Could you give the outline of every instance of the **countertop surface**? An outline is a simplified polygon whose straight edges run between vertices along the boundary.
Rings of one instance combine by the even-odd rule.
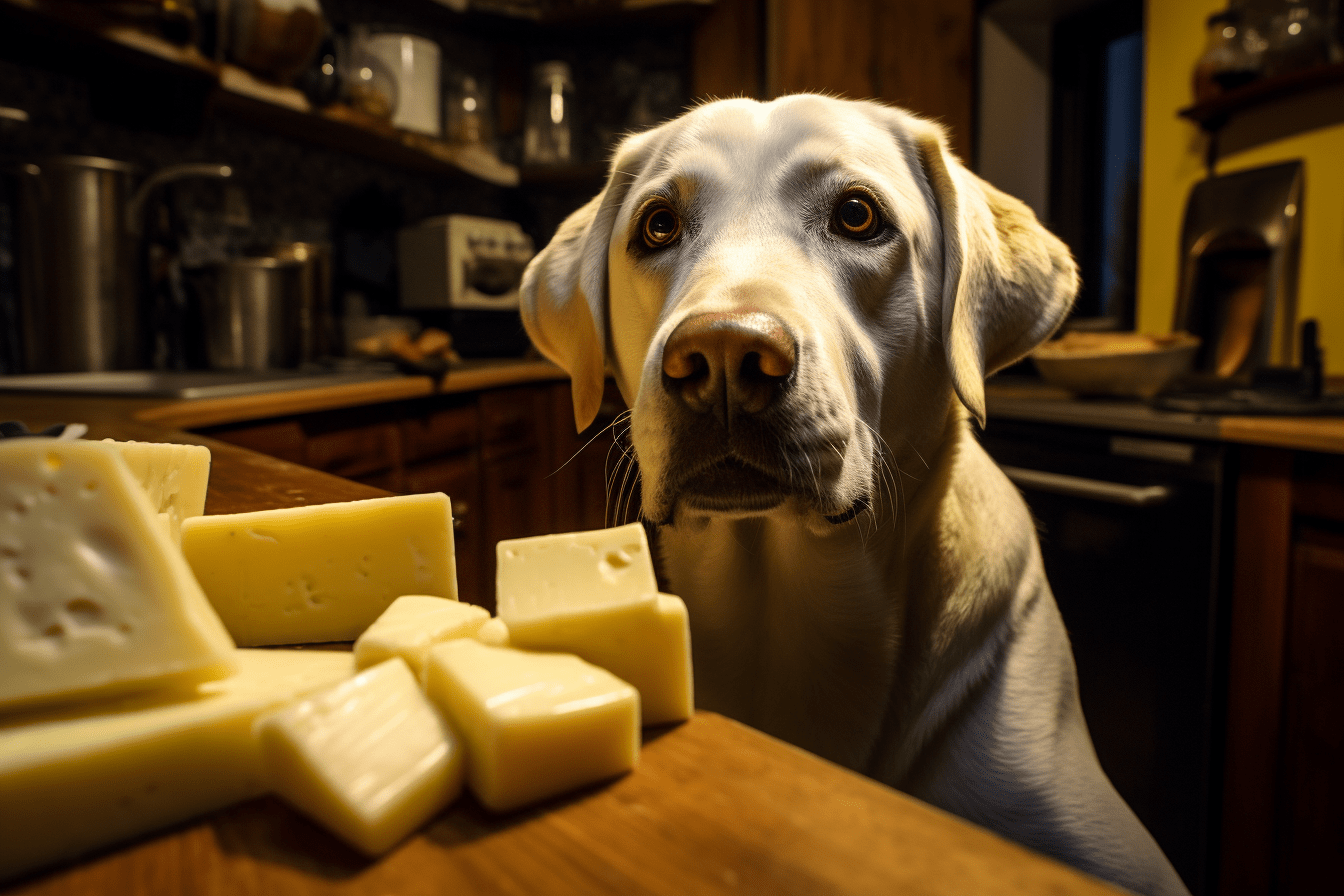
[[[1099,894],[1117,891],[899,793],[720,716],[701,712],[683,725],[648,730],[637,770],[612,782],[518,813],[493,817],[467,796],[390,854],[377,861],[366,860],[274,798],[255,800],[1,888],[6,893],[30,896],[64,894],[370,894],[622,894],[891,894]],[[200,442],[213,448],[207,514],[375,497],[384,492],[224,444],[133,420],[128,405],[100,404],[106,417],[90,420],[89,438],[148,438]],[[11,397],[3,397],[0,414],[16,411]]]

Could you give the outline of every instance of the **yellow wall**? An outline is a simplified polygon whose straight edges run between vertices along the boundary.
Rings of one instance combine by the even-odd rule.
[[[1171,330],[1178,273],[1179,234],[1184,204],[1192,185],[1205,176],[1204,161],[1207,139],[1196,125],[1177,116],[1177,111],[1192,102],[1191,71],[1203,48],[1206,16],[1226,7],[1226,0],[1147,0],[1143,183],[1141,195],[1137,329],[1155,334]],[[1297,319],[1317,318],[1329,374],[1344,374],[1344,124],[1318,128],[1219,158],[1216,171],[1220,174],[1297,158],[1304,159],[1306,192],[1303,204],[1301,262],[1298,285]]]

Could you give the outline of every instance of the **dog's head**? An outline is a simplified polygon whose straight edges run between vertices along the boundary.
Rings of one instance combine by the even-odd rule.
[[[571,375],[576,424],[583,430],[596,416],[608,364],[633,412],[631,437],[641,469],[645,517],[666,523],[679,505],[710,512],[755,513],[785,504],[836,524],[851,518],[871,500],[878,485],[879,432],[917,446],[916,429],[941,432],[953,391],[969,414],[984,424],[984,376],[1021,358],[1054,331],[1066,315],[1077,287],[1076,268],[1065,246],[1041,226],[1025,205],[980,180],[951,155],[938,125],[880,104],[799,94],[764,104],[746,99],[709,103],[620,145],[603,192],[569,218],[527,270],[523,283],[523,319],[535,345]]]

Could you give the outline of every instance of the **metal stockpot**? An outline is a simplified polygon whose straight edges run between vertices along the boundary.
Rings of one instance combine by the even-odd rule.
[[[147,367],[150,324],[141,312],[138,283],[139,241],[144,203],[153,189],[167,182],[189,176],[227,177],[233,172],[226,166],[215,164],[185,164],[165,167],[133,190],[134,165],[98,157],[62,156],[24,167],[27,176],[22,189],[23,220],[32,222],[34,238],[29,270],[22,272],[25,368],[31,371],[93,371]]]
[[[201,310],[205,330],[206,354],[210,368],[224,370],[265,370],[299,366],[303,346],[301,314],[303,302],[305,269],[303,262],[270,257],[233,258],[214,267],[207,288],[201,293]]]

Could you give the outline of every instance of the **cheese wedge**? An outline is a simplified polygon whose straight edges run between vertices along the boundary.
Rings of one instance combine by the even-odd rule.
[[[645,530],[640,523],[634,523],[614,528],[499,541],[497,548],[497,613],[512,629],[515,622],[563,611],[625,603],[640,599],[653,603],[658,590]]]
[[[18,437],[0,442],[0,712],[21,707],[224,675],[232,669],[233,644],[178,550],[157,522],[155,510],[114,445],[97,442]]]
[[[263,712],[351,676],[355,670],[349,653],[317,650],[236,650],[237,674],[189,688],[156,691],[56,712],[32,713],[0,719],[0,880],[151,832],[265,793],[267,786],[253,722]]]
[[[457,599],[450,501],[446,495],[435,493],[193,518],[182,523],[182,549],[199,582],[238,644],[249,646],[355,640],[399,595],[420,594]]]
[[[497,599],[499,616],[508,627],[509,645],[526,649],[572,653],[607,670],[636,687],[640,693],[644,725],[660,724],[688,719],[693,710],[693,680],[688,616],[681,598],[659,594],[643,525],[632,524],[612,529],[502,541],[498,545]]]
[[[538,653],[489,646],[472,639],[458,639],[437,645],[429,652],[424,689],[432,701],[443,711],[467,744],[467,785],[483,805],[496,812],[507,811],[627,772],[636,765],[640,743],[639,696],[635,689],[608,672],[571,655]]]
[[[530,650],[573,653],[589,663],[602,667],[639,690],[643,725],[655,725],[687,720],[693,712],[693,678],[688,614],[684,602],[677,596],[658,594],[655,601],[636,600],[623,604],[561,612],[508,625],[509,645]]]
[[[204,514],[211,457],[209,449],[205,446],[116,440],[103,440],[116,446],[134,477],[139,482],[176,543],[180,543],[180,528],[182,520]]]
[[[457,798],[463,783],[463,752],[454,733],[421,691],[405,660],[395,657],[358,673],[355,677],[261,718],[257,727],[271,788],[295,807],[371,857],[386,852]]]
[[[362,670],[398,655],[405,660],[417,678],[421,676],[426,655],[434,644],[455,638],[472,637],[490,618],[488,611],[478,606],[438,597],[421,595],[403,595],[395,600],[356,640],[354,650],[356,664]]]

